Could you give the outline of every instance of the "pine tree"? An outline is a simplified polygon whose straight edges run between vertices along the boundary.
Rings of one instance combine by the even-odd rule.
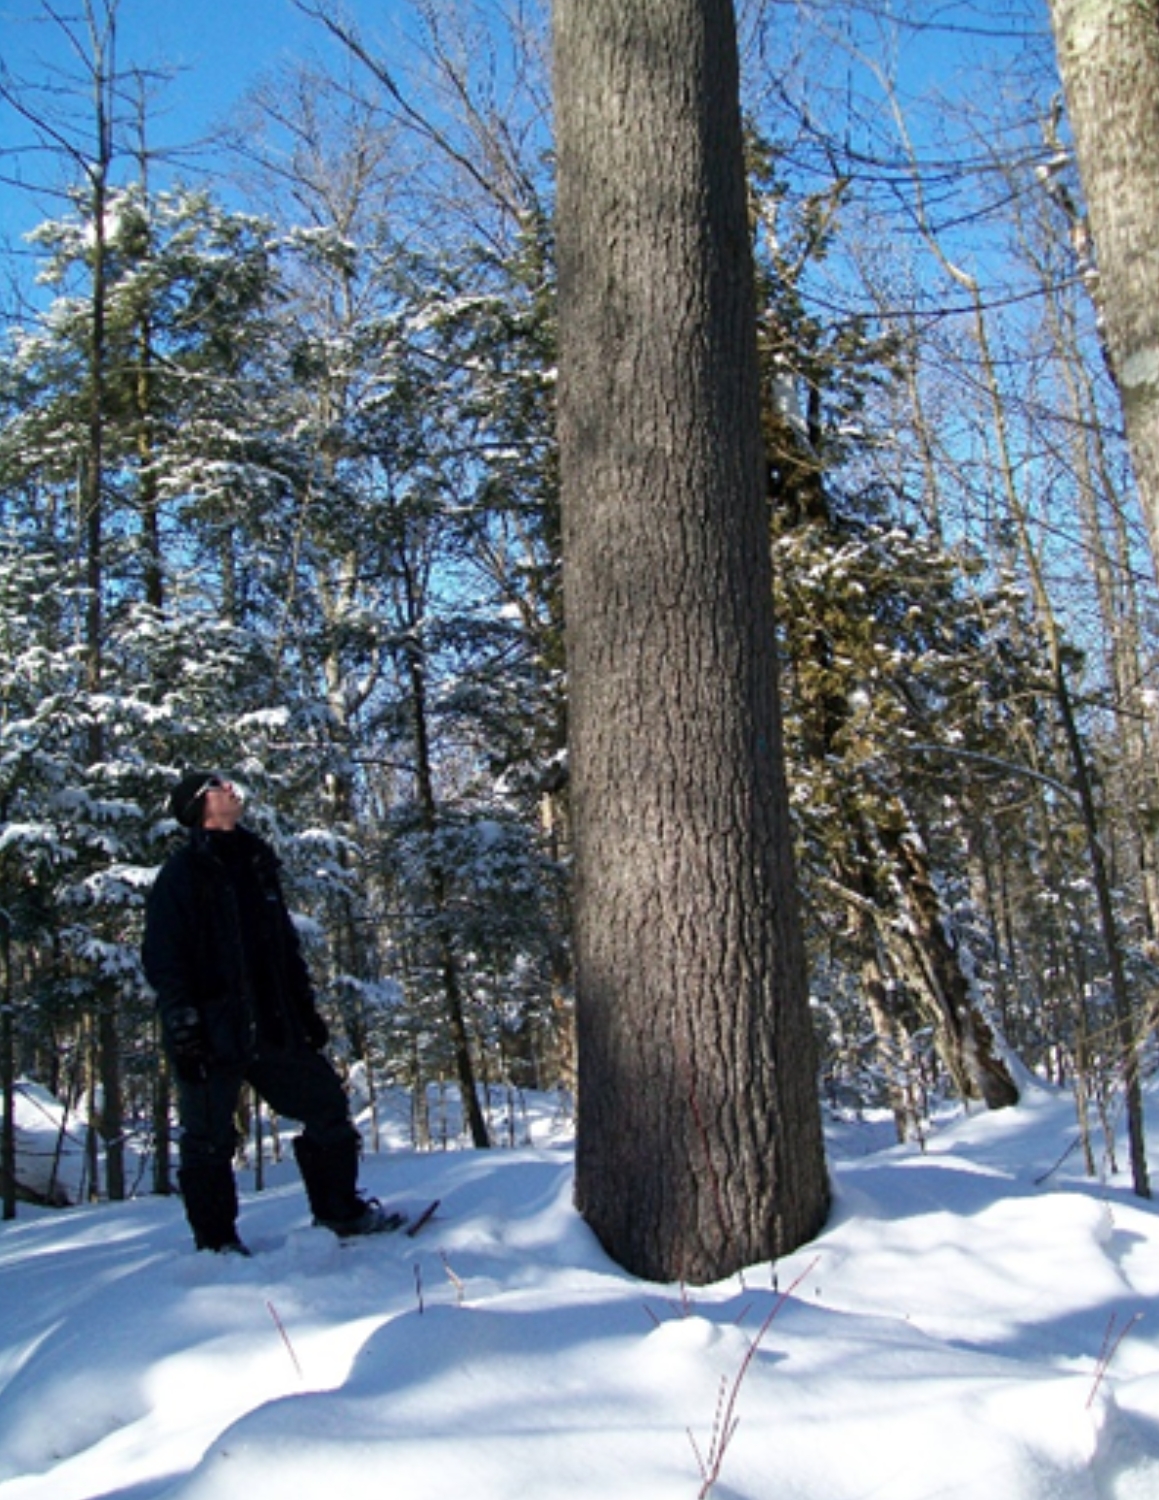
[[[823,1221],[827,1195],[778,715],[772,589],[762,469],[752,270],[748,241],[733,10],[720,0],[578,1],[556,6],[557,114],[559,137],[560,418],[574,828],[579,1088],[577,1203],[611,1254],[632,1271],[659,1279],[709,1280],[795,1247]]]

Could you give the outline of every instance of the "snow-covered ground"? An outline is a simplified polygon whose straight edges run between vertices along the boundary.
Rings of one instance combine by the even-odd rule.
[[[610,1263],[572,1209],[570,1144],[542,1129],[537,1145],[488,1153],[389,1150],[366,1159],[364,1185],[393,1205],[442,1199],[439,1215],[415,1240],[399,1235],[344,1246],[309,1224],[301,1190],[289,1165],[274,1166],[260,1195],[243,1172],[242,1232],[257,1254],[250,1261],[193,1253],[176,1200],[55,1210],[28,1208],[0,1231],[0,1500],[462,1500],[696,1500],[1155,1500],[1159,1495],[1159,1209],[1132,1197],[1121,1176],[1104,1185],[1082,1179],[1079,1152],[1058,1163],[1075,1135],[1069,1099],[1036,1089],[1016,1111],[960,1117],[936,1130],[925,1149],[890,1147],[881,1125],[846,1125],[830,1133],[836,1209],[823,1235],[774,1269],[764,1264],[706,1290],[640,1283]]]

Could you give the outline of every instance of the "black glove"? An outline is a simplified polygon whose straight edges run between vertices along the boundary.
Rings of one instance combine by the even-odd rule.
[[[187,1082],[198,1082],[206,1079],[211,1054],[203,1021],[198,1012],[191,1006],[170,1015],[167,1029],[170,1056],[175,1071],[180,1079]]]
[[[328,1025],[322,1016],[315,1010],[311,1010],[304,1018],[304,1030],[306,1041],[311,1048],[317,1051],[324,1050],[330,1038],[330,1031]]]

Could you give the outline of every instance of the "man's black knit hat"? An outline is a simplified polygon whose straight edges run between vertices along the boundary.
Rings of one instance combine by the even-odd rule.
[[[205,791],[212,785],[220,785],[222,781],[220,774],[213,771],[192,771],[186,773],[176,784],[171,793],[169,803],[171,813],[183,827],[192,828],[201,821]]]

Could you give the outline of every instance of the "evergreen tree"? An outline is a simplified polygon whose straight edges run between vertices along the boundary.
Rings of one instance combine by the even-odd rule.
[[[806,310],[805,281],[826,255],[840,222],[841,185],[792,206],[779,179],[777,152],[754,135],[750,140],[752,194],[762,277],[761,345],[765,376],[765,423],[787,688],[790,764],[811,909],[819,917],[827,970],[833,972],[837,940],[864,993],[900,1131],[915,1127],[903,1065],[919,1028],[928,1026],[958,1092],[997,1107],[1015,1102],[1019,1093],[1001,1056],[966,953],[944,906],[933,838],[952,779],[938,748],[1004,751],[1006,743],[982,737],[990,692],[1000,698],[1008,672],[999,669],[994,629],[999,601],[985,602],[969,589],[968,563],[896,519],[891,496],[864,459],[879,441],[872,428],[875,393],[895,380],[900,368],[898,343],[859,318],[827,322]]]

